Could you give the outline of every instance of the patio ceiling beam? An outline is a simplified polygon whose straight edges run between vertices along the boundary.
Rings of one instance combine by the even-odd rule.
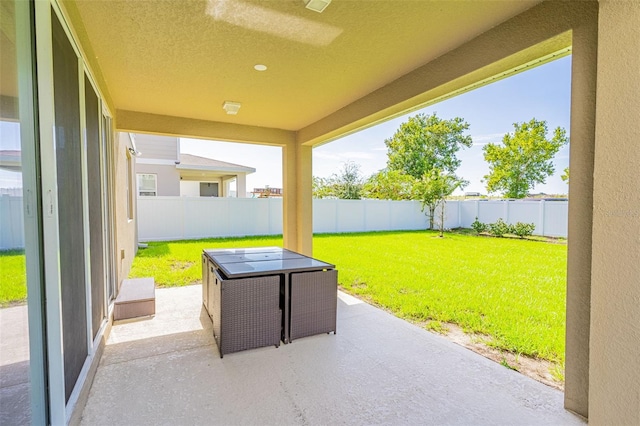
[[[18,106],[18,98],[13,96],[0,95],[0,120],[5,121],[19,121]]]
[[[538,65],[562,55],[570,53],[572,28],[578,26],[588,18],[591,2],[543,2],[466,43],[333,113],[298,131],[298,142],[307,145],[316,146],[434,103],[529,68],[525,64]]]
[[[135,133],[144,133],[193,138],[234,142],[260,144],[280,147],[295,142],[295,132],[281,129],[218,122],[181,117],[161,115],[135,111],[116,110],[116,130]]]

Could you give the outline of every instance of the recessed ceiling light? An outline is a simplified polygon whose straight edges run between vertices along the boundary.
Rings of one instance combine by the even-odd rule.
[[[256,64],[254,67],[255,70],[259,71],[263,71],[267,70],[267,66],[263,64]]]
[[[331,3],[331,0],[304,0],[306,4],[306,8],[314,11],[320,13],[324,11],[327,6]]]
[[[229,115],[236,115],[241,106],[242,105],[238,102],[229,101],[225,101],[222,107]]]

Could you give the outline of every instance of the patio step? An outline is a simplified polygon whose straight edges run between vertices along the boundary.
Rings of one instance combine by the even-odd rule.
[[[155,285],[154,278],[145,278],[127,279],[123,280],[119,293],[114,303],[114,321],[153,315],[155,314]]]

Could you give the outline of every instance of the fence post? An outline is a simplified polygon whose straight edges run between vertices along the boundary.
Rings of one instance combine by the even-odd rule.
[[[509,212],[510,200],[505,200],[504,214],[505,218],[505,221],[508,225],[509,221]]]
[[[362,200],[363,202],[363,217],[364,231],[367,232],[369,231],[369,226],[367,222],[367,214],[368,204],[368,200],[364,199],[366,200]]]
[[[475,201],[475,216],[479,221],[479,201],[477,198]]]
[[[545,208],[546,208],[545,204],[545,200],[541,200],[539,209],[540,215],[539,219],[541,226],[541,235],[545,237]]]
[[[185,224],[187,219],[186,215],[187,211],[187,207],[186,202],[187,197],[181,197],[180,200],[181,200],[182,208],[182,219],[181,234],[181,238],[185,240],[185,235],[186,233],[185,228]]]

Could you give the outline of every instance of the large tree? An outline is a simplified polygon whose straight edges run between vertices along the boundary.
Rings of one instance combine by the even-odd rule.
[[[546,121],[538,121],[534,118],[528,122],[514,123],[514,132],[504,135],[501,145],[491,143],[484,146],[484,159],[489,163],[490,169],[489,174],[484,176],[488,192],[503,192],[506,197],[513,198],[524,198],[537,183],[545,183],[546,179],[554,173],[553,157],[568,141],[565,130],[560,127],[556,128],[552,138],[548,139],[547,134],[548,130]]]
[[[471,136],[463,134],[468,130],[469,126],[462,118],[457,117],[449,120],[440,119],[435,113],[431,115],[418,114],[409,118],[407,122],[403,122],[392,138],[386,139],[385,144],[388,149],[387,169],[400,171],[417,179],[422,179],[425,174],[429,175],[433,169],[438,169],[445,173],[454,175],[461,162],[456,155],[460,148],[473,146]]]
[[[410,200],[414,199],[414,186],[417,180],[409,175],[403,173],[397,170],[390,171],[385,169],[371,176],[364,185],[362,193],[364,198],[371,198],[389,200]]]

